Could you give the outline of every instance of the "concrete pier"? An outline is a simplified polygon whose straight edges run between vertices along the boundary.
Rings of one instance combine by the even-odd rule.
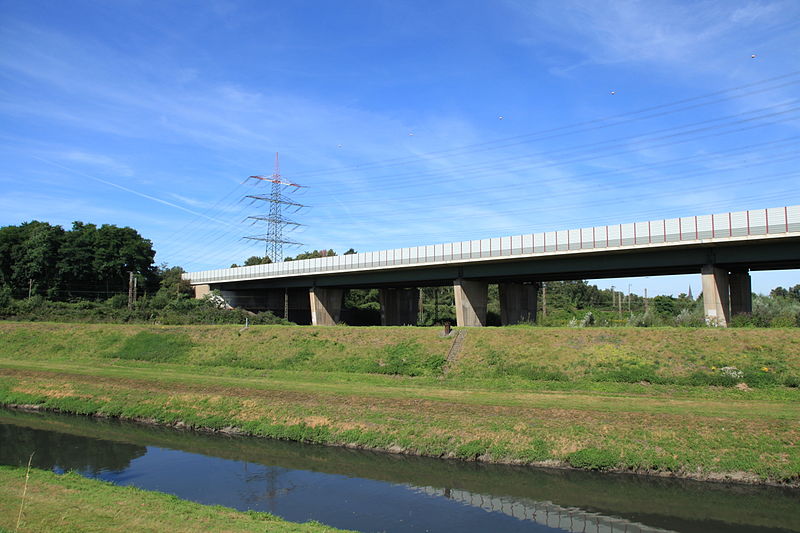
[[[388,326],[417,325],[419,309],[419,289],[410,289],[380,288],[379,295],[381,310],[381,325]]]
[[[727,270],[711,265],[704,265],[701,270],[704,307],[705,317],[708,324],[722,327],[726,327],[730,321],[730,312],[729,279]]]
[[[733,317],[739,314],[752,314],[752,293],[750,273],[745,270],[731,272],[729,276],[730,300],[730,316]]]
[[[343,299],[344,289],[338,288],[325,288],[313,287],[309,289],[309,293],[311,312],[311,319],[312,325],[322,325],[329,326],[336,325],[340,320],[341,310]]]
[[[501,315],[501,325],[510,325],[528,322],[535,323],[537,309],[539,284],[535,282],[529,284],[515,283],[498,283]]]
[[[488,283],[483,281],[467,280],[459,278],[455,280],[454,285],[457,326],[476,327],[485,326],[486,322],[488,291]]]

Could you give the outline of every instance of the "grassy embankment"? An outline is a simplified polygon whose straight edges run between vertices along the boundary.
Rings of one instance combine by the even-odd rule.
[[[241,331],[236,327],[169,327],[0,323],[0,403],[34,405],[71,412],[153,420],[160,423],[217,429],[232,428],[255,435],[436,456],[504,462],[570,465],[581,468],[663,473],[703,479],[734,479],[800,484],[800,329],[624,329],[487,328],[470,330],[456,360],[445,363],[453,339],[439,337],[439,330],[419,328],[327,328],[264,326]],[[745,382],[745,391],[733,386]]]
[[[174,531],[179,532],[212,531],[304,532],[313,533],[342,531],[316,523],[299,524],[285,521],[268,513],[252,512],[241,512],[221,506],[209,506],[183,500],[171,495],[128,487],[120,487],[101,481],[84,478],[78,474],[57,475],[51,472],[31,468],[26,490],[26,468],[0,466],[0,531],[16,531],[21,504],[23,511],[18,530],[23,532],[94,531],[102,532],[117,531]]]

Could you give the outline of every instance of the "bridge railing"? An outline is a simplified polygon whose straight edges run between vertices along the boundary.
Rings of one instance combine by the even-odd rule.
[[[193,284],[198,284],[343,271],[485,259],[613,248],[646,246],[682,242],[690,243],[718,239],[791,233],[800,232],[800,206],[791,206],[602,226],[473,240],[285,262],[234,268],[201,271],[184,274]]]

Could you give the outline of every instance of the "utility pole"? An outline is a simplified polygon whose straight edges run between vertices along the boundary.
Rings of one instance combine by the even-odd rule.
[[[276,151],[275,160],[275,169],[271,176],[252,175],[248,179],[271,183],[271,195],[246,195],[245,198],[251,198],[251,204],[257,201],[269,202],[269,211],[267,215],[249,216],[245,218],[253,220],[251,225],[260,221],[268,223],[265,235],[247,236],[243,238],[262,241],[266,243],[265,254],[273,262],[283,262],[283,245],[298,246],[303,244],[283,239],[283,229],[291,225],[293,230],[302,225],[284,217],[283,212],[284,207],[294,207],[296,212],[307,206],[293,201],[281,192],[284,188],[294,191],[304,187],[295,183],[284,180],[280,174],[278,154]]]
[[[547,309],[546,288],[546,282],[542,282],[542,313],[543,317],[547,317]]]
[[[632,316],[631,305],[631,284],[628,284],[628,308],[629,316]]]
[[[132,309],[133,305],[134,293],[133,294],[134,288],[134,275],[133,271],[129,271],[128,290],[128,310]]]
[[[644,311],[647,312],[649,307],[648,300],[648,295],[647,288],[644,288]]]
[[[438,321],[438,299],[439,287],[437,286],[438,287],[434,287],[434,326]]]
[[[612,312],[616,305],[616,300],[615,287],[613,286],[611,286],[612,298]]]
[[[285,288],[284,297],[284,313],[283,318],[287,320],[288,320],[289,304],[289,297],[288,288]]]
[[[424,310],[423,306],[424,296],[424,288],[419,288],[418,307],[418,324],[424,325]]]

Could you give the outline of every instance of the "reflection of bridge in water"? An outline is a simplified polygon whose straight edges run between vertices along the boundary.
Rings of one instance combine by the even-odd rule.
[[[518,498],[498,497],[454,489],[410,486],[413,490],[429,495],[443,497],[471,506],[481,508],[489,512],[498,512],[522,520],[532,521],[549,527],[562,529],[574,533],[675,533],[671,531],[653,527],[621,518],[611,517],[573,507],[564,507],[547,501],[536,501]]]

